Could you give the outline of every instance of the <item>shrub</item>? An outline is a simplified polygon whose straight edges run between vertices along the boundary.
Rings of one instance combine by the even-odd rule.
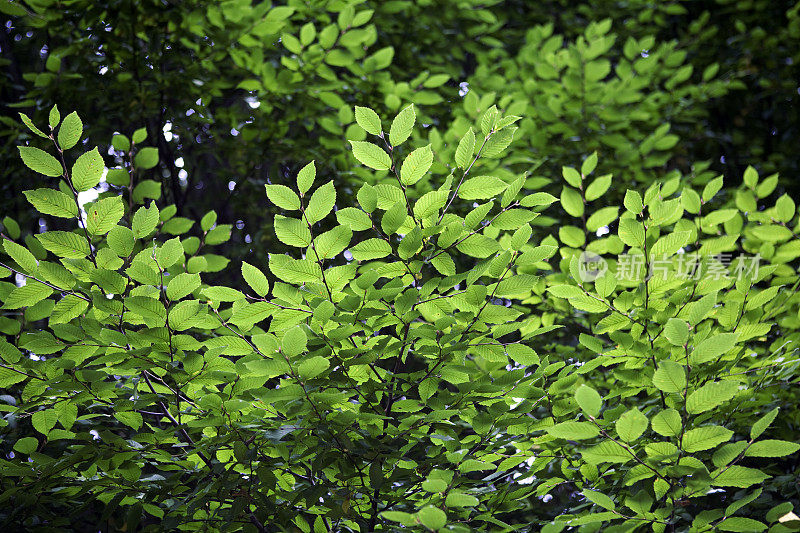
[[[175,206],[158,206],[119,177],[153,162],[143,134],[134,135],[124,166],[107,174],[96,148],[67,163],[83,133],[80,118],[52,111],[48,134],[25,120],[32,132],[51,141],[52,154],[28,145],[19,148],[24,164],[55,182],[25,193],[28,201],[55,224],[23,239],[11,221],[4,224],[1,299],[3,303],[0,383],[3,387],[3,519],[29,529],[121,528],[132,530],[364,531],[397,529],[502,531],[526,525],[549,532],[580,526],[582,531],[683,530],[759,531],[792,515],[781,458],[796,452],[786,394],[796,375],[797,279],[789,263],[800,255],[795,245],[796,204],[785,195],[763,211],[756,204],[773,193],[776,177],[762,181],[750,170],[732,205],[718,178],[698,192],[678,178],[625,194],[624,207],[593,208],[581,192],[609,186],[588,184],[598,159],[593,155],[563,176],[578,200],[560,199],[567,215],[582,221],[565,235],[535,238],[531,223],[558,200],[548,193],[528,189],[525,174],[507,180],[480,174],[486,158],[500,157],[511,142],[518,119],[489,108],[443,159],[429,144],[409,144],[417,117],[409,106],[386,124],[369,108],[356,107],[353,115],[372,141],[352,140],[353,156],[375,173],[348,206],[338,184],[318,176],[312,161],[289,182],[267,184],[266,196],[280,211],[273,221],[277,237],[294,253],[270,255],[267,264],[237,264],[247,290],[232,289],[227,259],[208,250],[228,239],[231,228],[209,211],[199,222],[175,216]],[[725,265],[718,254],[737,252],[765,261],[737,278],[716,276]],[[623,275],[624,261],[656,260],[660,269]],[[686,278],[678,269],[692,265],[695,252],[699,276]],[[103,191],[81,209],[79,193]],[[588,259],[608,270],[587,268]]]

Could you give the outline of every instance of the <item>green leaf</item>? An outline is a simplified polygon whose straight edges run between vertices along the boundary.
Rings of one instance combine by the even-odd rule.
[[[599,415],[602,405],[602,399],[598,392],[590,386],[583,384],[576,389],[575,396],[575,400],[587,416],[595,418]]]
[[[704,296],[700,299],[690,305],[687,320],[693,326],[698,324],[703,320],[704,320],[713,309],[717,301],[717,290]]]
[[[763,489],[759,488],[749,493],[747,496],[746,496],[733,502],[725,508],[725,515],[729,516],[734,514],[740,509],[744,508],[761,495]]]
[[[184,255],[184,250],[179,238],[176,237],[163,243],[156,251],[156,260],[159,266],[163,269],[167,269],[179,261],[183,263]]]
[[[135,130],[132,136],[133,143],[138,144],[144,141],[147,137],[147,132],[145,128],[140,128]]]
[[[381,258],[388,255],[393,251],[389,243],[378,238],[372,238],[361,242],[350,248],[350,251],[354,259],[358,261],[367,261]]]
[[[659,412],[652,418],[651,422],[652,430],[663,436],[670,437],[676,436],[680,434],[683,426],[681,416],[675,409],[670,408]]]
[[[736,342],[738,337],[737,333],[722,333],[711,336],[698,344],[689,356],[689,361],[693,364],[699,364],[718,359],[722,355],[734,348]]]
[[[89,255],[89,247],[85,238],[74,233],[63,231],[49,231],[44,233],[35,235],[45,249],[58,256],[70,259],[82,259]]]
[[[59,129],[57,140],[62,150],[66,150],[75,146],[80,139],[83,131],[83,125],[81,120],[76,112],[72,112],[65,117]]]
[[[353,154],[358,161],[364,165],[375,170],[386,170],[390,169],[392,165],[392,161],[389,155],[382,149],[378,146],[369,142],[361,141],[356,141],[350,140],[353,150]]]
[[[78,157],[71,170],[71,178],[74,188],[79,192],[86,191],[96,186],[99,182],[105,169],[103,160],[96,146],[93,150],[86,152]]]
[[[23,146],[18,146],[19,152],[24,164],[29,168],[34,171],[49,177],[60,177],[63,173],[63,169],[61,164],[57,159],[46,152],[35,147]]]
[[[434,156],[430,145],[417,149],[411,152],[402,163],[400,174],[401,179],[401,183],[407,186],[412,185],[421,179],[428,171],[432,164]]]
[[[714,408],[732,399],[739,392],[739,383],[727,380],[716,382],[708,383],[690,394],[687,398],[686,403],[687,412],[691,414],[698,414]]]
[[[465,200],[475,200],[492,198],[500,194],[506,190],[508,186],[506,182],[498,178],[491,176],[480,176],[465,180],[458,190],[458,196]]]
[[[492,130],[496,124],[499,118],[500,113],[496,105],[493,105],[487,109],[483,116],[481,120],[481,130],[484,135],[488,135]]]
[[[43,132],[32,123],[31,119],[27,115],[23,113],[18,113],[23,123],[28,127],[30,131],[42,138],[48,138],[48,135]]]
[[[149,169],[153,168],[158,164],[159,158],[159,153],[157,148],[153,147],[144,147],[137,152],[134,158],[134,167],[138,169]]]
[[[60,113],[57,105],[54,105],[51,109],[49,113],[49,124],[52,130],[56,128],[60,121]]]
[[[591,232],[595,232],[601,227],[610,225],[618,217],[619,207],[605,207],[594,212],[587,220],[586,225],[587,230]]]
[[[491,256],[498,252],[500,248],[500,244],[494,239],[488,237],[482,234],[473,234],[459,243],[456,247],[459,251],[471,257],[483,259]]]
[[[743,180],[746,186],[750,188],[754,188],[758,181],[758,172],[752,166],[748,165],[744,172],[743,176]]]
[[[682,346],[687,344],[689,332],[687,323],[685,321],[675,318],[670,318],[667,322],[664,328],[664,335],[670,343],[676,346]]]
[[[34,190],[24,191],[26,198],[34,207],[40,213],[63,218],[74,218],[78,216],[78,207],[74,198],[58,190],[43,188]]]
[[[438,215],[439,210],[443,207],[447,201],[448,195],[448,190],[435,190],[424,194],[415,204],[413,210],[416,217],[420,219],[424,219],[434,215]]]
[[[772,410],[764,415],[755,422],[753,424],[751,427],[750,434],[751,440],[754,440],[760,436],[769,426],[774,420],[779,412],[779,408],[777,407]]]
[[[467,229],[472,230],[485,220],[487,214],[492,208],[494,204],[494,201],[490,201],[473,208],[464,218],[464,225]],[[457,223],[450,226],[460,232],[461,228]]]
[[[572,285],[568,285],[556,285],[548,287],[547,291],[555,296],[555,297],[560,298],[569,299],[578,298],[584,295],[583,291],[579,287]]]
[[[352,230],[345,226],[337,226],[332,229],[320,235],[314,239],[314,248],[320,259],[332,259],[346,249],[349,245],[352,238]]]
[[[470,127],[461,139],[457,147],[455,155],[455,161],[457,166],[464,169],[468,167],[472,160],[475,148],[475,134],[472,128]]]
[[[53,291],[50,287],[41,283],[29,279],[26,285],[20,287],[16,287],[3,297],[3,309],[17,309],[32,306],[51,295]]]
[[[712,485],[717,486],[722,486],[744,488],[760,483],[769,478],[770,476],[757,469],[735,465],[729,467],[716,476],[712,476]]]
[[[57,412],[51,408],[37,411],[31,416],[31,422],[35,430],[44,435],[46,435],[54,428],[57,421]]]
[[[193,292],[200,287],[201,281],[200,275],[196,273],[180,273],[170,280],[167,285],[166,292],[168,298],[172,301],[180,300]]]
[[[336,201],[336,192],[332,180],[320,187],[312,194],[305,212],[305,216],[309,224],[313,224],[324,219],[332,210]]]
[[[228,224],[220,224],[206,232],[205,243],[209,245],[218,245],[227,242],[230,238],[232,226]],[[164,232],[169,232],[167,228]],[[175,221],[174,217],[171,221]]]
[[[359,209],[352,207],[347,207],[336,211],[336,217],[339,224],[347,226],[353,231],[363,231],[372,227],[372,222],[368,215]]]
[[[3,239],[3,247],[7,254],[26,272],[30,274],[35,274],[38,268],[38,262],[33,254],[26,248],[8,239]]]
[[[532,229],[530,225],[526,223],[517,229],[512,236],[512,248],[515,250],[521,250],[529,241],[532,235]]]
[[[782,457],[796,453],[800,448],[800,444],[793,442],[778,440],[769,439],[753,443],[746,451],[744,455],[752,457]]]
[[[583,200],[579,192],[567,186],[563,187],[560,199],[562,206],[568,214],[574,217],[581,217],[584,212],[584,205]]]
[[[274,227],[276,235],[281,242],[290,246],[301,247],[306,247],[310,245],[312,241],[312,236],[307,224],[302,220],[281,216],[283,215],[275,215],[274,222]]]
[[[644,245],[645,237],[645,232],[641,223],[631,218],[624,218],[619,221],[618,234],[620,239],[627,245],[631,247],[636,247],[640,248]]]
[[[370,213],[376,209],[378,200],[377,193],[374,187],[368,184],[364,184],[359,190],[357,194],[357,200],[359,204],[365,212]]]
[[[71,294],[69,294],[60,300],[54,307],[50,315],[49,324],[51,327],[56,324],[68,323],[68,322],[84,313],[88,307],[88,302],[83,299]]]
[[[684,435],[682,441],[682,449],[688,453],[692,453],[712,449],[729,440],[733,435],[733,431],[719,426],[704,426],[687,431]]]
[[[676,231],[661,238],[654,244],[650,251],[650,257],[654,260],[663,260],[668,258],[676,253],[684,246],[688,243],[692,233],[688,231]]]
[[[499,214],[492,222],[490,226],[503,230],[515,230],[526,224],[538,216],[538,214],[526,209],[509,209]]]
[[[764,224],[751,229],[752,232],[757,238],[766,242],[778,242],[790,239],[793,235],[791,230],[784,226],[780,226],[776,224]]]
[[[265,186],[267,197],[273,204],[282,209],[291,210],[298,210],[301,206],[300,200],[296,193],[286,186],[277,184],[266,184]]]
[[[595,289],[598,295],[602,298],[606,298],[610,296],[616,288],[617,282],[616,275],[610,271],[605,271],[607,272],[595,280]]]
[[[7,368],[0,367],[0,388],[6,389],[17,383],[19,383],[27,379],[27,376],[19,373]]]
[[[166,323],[167,313],[163,304],[157,299],[146,296],[133,296],[125,298],[124,306],[132,313],[142,318],[148,327],[163,327]]]
[[[577,189],[581,188],[581,184],[582,180],[580,173],[574,168],[565,166],[562,166],[562,175],[566,182],[573,187]]]
[[[14,451],[27,455],[36,450],[39,444],[38,440],[34,437],[24,437],[15,442],[13,447]]]
[[[391,235],[397,231],[403,224],[408,217],[406,204],[402,203],[396,203],[386,211],[381,220],[381,228],[386,235]]]
[[[141,414],[137,412],[133,411],[125,411],[123,412],[113,412],[114,418],[115,418],[124,424],[134,429],[134,430],[138,430],[143,424],[143,418]]]
[[[723,183],[723,178],[724,177],[720,176],[707,183],[703,190],[702,197],[703,201],[706,202],[710,201],[722,187]]]
[[[581,173],[584,177],[590,174],[595,170],[598,160],[598,156],[596,150],[586,158],[583,162],[581,166]],[[610,182],[610,176],[609,179]]]
[[[278,254],[270,254],[269,259],[269,267],[271,272],[278,278],[285,282],[298,284],[321,281],[322,275],[319,265],[312,261],[304,260],[296,260],[286,255]]]
[[[326,358],[319,356],[315,356],[303,361],[298,368],[298,372],[303,379],[312,379],[322,373],[329,368],[330,362]]]
[[[479,500],[473,496],[460,491],[452,491],[446,495],[445,505],[449,507],[474,507],[479,504]]]
[[[124,214],[124,205],[120,196],[112,196],[93,203],[86,213],[86,227],[90,234],[97,235],[103,235],[109,232],[117,224]]]
[[[8,363],[15,363],[19,362],[22,357],[22,353],[12,344],[4,340],[0,340],[0,359]]]
[[[134,214],[131,228],[136,239],[146,237],[154,231],[159,221],[159,211],[154,202],[151,202],[151,206],[149,208],[141,207]]]
[[[653,385],[665,392],[682,392],[686,385],[686,372],[683,366],[675,362],[666,360],[659,363],[658,368],[654,374],[653,379]]]
[[[640,194],[636,191],[631,190],[627,190],[624,199],[624,205],[627,210],[632,213],[637,215],[641,213],[644,208],[642,198]]]
[[[315,162],[313,161],[304,166],[298,173],[296,179],[297,187],[302,197],[312,186],[316,177],[316,171]]]
[[[403,109],[395,118],[391,125],[389,135],[389,141],[392,146],[398,146],[407,140],[413,130],[416,118],[416,114],[413,104]]]
[[[716,524],[716,529],[720,531],[743,532],[758,532],[767,530],[767,526],[761,522],[753,519],[742,517],[729,517],[724,520]]]
[[[415,524],[414,520],[412,515],[408,513],[397,511],[384,511],[380,513],[382,517],[388,520],[401,523],[410,526]]]
[[[447,252],[443,252],[431,259],[431,263],[438,272],[445,276],[452,276],[456,274],[456,266],[454,261],[452,258]]]
[[[606,440],[588,449],[581,451],[582,459],[588,463],[594,465],[605,463],[626,463],[632,459],[631,454],[624,449],[621,445],[610,440]]]
[[[299,326],[288,329],[284,334],[281,344],[281,350],[287,357],[294,357],[306,351],[307,343],[307,337],[303,328]]]
[[[586,188],[585,196],[587,201],[592,201],[599,198],[606,193],[612,182],[612,175],[608,174],[597,178]]]
[[[629,443],[634,441],[640,437],[648,427],[648,420],[646,416],[640,412],[637,408],[632,408],[621,415],[615,424],[617,432],[621,439]]]
[[[524,207],[528,207],[547,206],[553,203],[559,199],[549,193],[541,192],[526,195],[520,202],[520,205]]]
[[[145,198],[158,199],[161,197],[161,183],[154,180],[146,179],[139,182],[133,189],[133,201],[136,203],[144,203]]]
[[[585,489],[582,494],[589,500],[595,504],[601,507],[611,511],[615,510],[616,506],[612,499],[608,496],[598,491]]]
[[[169,327],[176,331],[182,331],[190,328],[196,324],[195,320],[201,307],[199,301],[195,300],[185,300],[173,305],[168,314]],[[231,322],[234,321],[232,316]]]
[[[589,422],[571,421],[560,423],[546,429],[547,433],[553,437],[570,440],[582,440],[594,438],[599,434],[599,429],[593,424]]]
[[[209,300],[216,303],[229,301],[233,302],[246,299],[245,295],[239,291],[225,286],[211,286],[203,289],[202,293]]]
[[[380,135],[382,130],[381,120],[375,111],[366,107],[355,106],[355,118],[358,125],[368,133],[375,135]]]
[[[246,282],[258,296],[263,297],[269,293],[269,283],[264,273],[258,268],[244,261],[242,263],[241,270],[243,277]]]
[[[114,150],[125,152],[129,151],[131,146],[130,141],[126,135],[120,134],[116,134],[112,136],[111,144]]]
[[[422,525],[432,530],[437,530],[446,526],[447,520],[447,516],[445,512],[433,506],[428,506],[419,510],[416,515]]]

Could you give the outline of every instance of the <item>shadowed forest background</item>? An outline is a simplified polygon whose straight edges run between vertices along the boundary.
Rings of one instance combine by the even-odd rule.
[[[55,103],[86,118],[86,134],[109,161],[112,135],[146,128],[160,163],[135,178],[158,183],[141,192],[177,205],[177,215],[196,219],[212,208],[235,229],[222,255],[235,259],[274,248],[269,214],[258,199],[267,180],[279,181],[314,158],[319,168],[345,179],[354,172],[346,141],[358,135],[351,107],[367,105],[385,117],[414,102],[428,127],[444,139],[493,103],[524,119],[511,147],[519,167],[549,178],[581,156],[598,149],[601,173],[617,171],[619,179],[641,183],[706,167],[737,181],[748,164],[765,176],[779,171],[786,188],[796,183],[800,57],[800,7],[794,2],[765,0],[580,2],[554,1],[395,1],[381,2],[290,2],[272,7],[270,2],[94,2],[3,4],[1,103],[4,212],[32,231],[36,226],[21,193],[28,181],[14,146],[28,136],[17,119],[17,111],[41,120]]]

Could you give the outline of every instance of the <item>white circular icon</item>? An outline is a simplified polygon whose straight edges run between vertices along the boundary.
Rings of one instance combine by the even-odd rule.
[[[583,251],[579,257],[578,262],[578,274],[582,282],[592,282],[606,273],[608,266],[606,260],[599,255],[588,251]]]

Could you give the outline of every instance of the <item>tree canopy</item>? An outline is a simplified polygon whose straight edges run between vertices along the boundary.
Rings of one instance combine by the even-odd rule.
[[[797,156],[800,43],[800,2],[761,0],[502,1],[360,0],[177,2],[0,0],[3,192],[0,258],[0,523],[25,531],[582,531],[792,531],[800,529],[797,454],[800,321]]]

